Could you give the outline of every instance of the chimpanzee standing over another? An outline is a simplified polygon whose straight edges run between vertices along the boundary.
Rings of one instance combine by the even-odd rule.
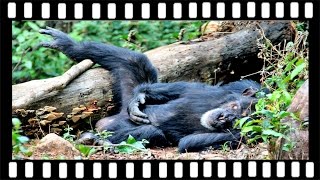
[[[240,134],[238,130],[231,129],[235,119],[239,118],[244,114],[248,114],[252,106],[258,100],[253,96],[260,88],[259,84],[253,81],[247,80],[233,82],[222,86],[211,86],[201,83],[182,82],[168,83],[158,83],[157,71],[146,56],[142,54],[122,48],[95,42],[84,42],[78,43],[74,41],[66,34],[53,28],[48,27],[45,29],[41,29],[40,33],[52,36],[54,40],[50,42],[42,42],[40,46],[59,50],[72,59],[79,62],[85,59],[90,59],[104,68],[110,71],[115,80],[113,89],[114,101],[121,105],[121,111],[116,115],[99,120],[96,125],[97,130],[103,130],[114,131],[114,135],[107,139],[113,143],[119,143],[131,135],[138,140],[146,139],[150,142],[149,146],[159,146],[178,145],[179,152],[202,150],[210,146],[216,148],[218,148],[227,141],[237,144],[240,138]]]

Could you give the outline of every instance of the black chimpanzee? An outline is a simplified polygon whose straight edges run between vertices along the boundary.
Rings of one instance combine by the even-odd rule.
[[[235,144],[240,140],[240,132],[231,128],[236,119],[248,113],[257,100],[254,95],[260,88],[259,84],[250,80],[245,80],[233,82],[225,85],[210,86],[202,83],[181,82],[169,83],[158,83],[157,71],[146,56],[142,54],[122,48],[95,42],[84,42],[78,43],[72,40],[67,34],[52,28],[47,27],[46,29],[41,29],[40,33],[52,36],[54,40],[50,42],[42,42],[41,46],[59,50],[72,59],[79,62],[85,59],[90,59],[104,68],[110,71],[115,80],[113,92],[114,96],[114,101],[120,103],[121,107],[120,112],[116,115],[99,120],[96,125],[97,130],[104,130],[113,131],[114,133],[108,140],[113,143],[119,143],[127,138],[129,134],[139,140],[146,139],[150,142],[149,146],[159,146],[178,145],[179,152],[192,151],[198,151],[210,146],[218,148],[227,141],[233,142]]]

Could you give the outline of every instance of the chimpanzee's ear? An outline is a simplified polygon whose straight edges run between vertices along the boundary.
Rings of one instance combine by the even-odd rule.
[[[255,94],[258,90],[258,89],[250,87],[246,89],[242,92],[243,97],[244,96],[249,96],[250,97],[255,95]]]

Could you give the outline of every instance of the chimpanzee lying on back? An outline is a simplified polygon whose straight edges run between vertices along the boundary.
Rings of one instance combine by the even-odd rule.
[[[257,100],[254,95],[260,88],[259,84],[253,81],[247,80],[239,81],[220,86],[211,86],[201,83],[180,82],[170,83],[158,83],[157,71],[145,55],[126,49],[94,42],[86,42],[78,43],[74,41],[66,34],[60,31],[48,27],[39,31],[40,33],[52,36],[54,40],[50,42],[42,42],[41,46],[59,50],[72,59],[79,62],[85,59],[90,59],[104,68],[110,71],[115,79],[115,83],[113,91],[114,97],[114,101],[121,103],[121,109],[119,114],[99,120],[96,125],[97,130],[104,130],[113,131],[114,133],[108,140],[114,143],[119,143],[127,138],[129,134],[136,138],[137,140],[146,139],[150,142],[149,146],[159,146],[178,145],[180,152],[189,151],[198,151],[210,146],[218,148],[227,141],[237,144],[240,137],[239,131],[231,128],[236,119],[246,115]]]

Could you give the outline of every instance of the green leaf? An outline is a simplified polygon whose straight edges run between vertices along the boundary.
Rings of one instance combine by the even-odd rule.
[[[20,120],[17,118],[12,118],[12,124],[13,124],[15,129],[19,129],[21,124]]]
[[[267,130],[265,130],[261,133],[264,135],[271,135],[275,137],[283,137],[284,135],[273,130],[269,129]]]
[[[27,69],[32,69],[32,62],[30,61],[26,61],[25,60],[24,65]]]
[[[77,146],[76,144],[76,147],[81,153],[87,157],[88,157],[95,153],[97,150],[93,147],[86,146],[82,144],[78,144]]]
[[[277,115],[279,119],[283,119],[283,118],[288,116],[289,114],[290,116],[290,113],[286,111],[282,111]]]
[[[247,133],[253,131],[257,132],[261,132],[262,131],[262,127],[260,126],[247,126],[249,127],[245,127],[241,129],[242,134],[243,133]]]
[[[38,25],[30,21],[27,21],[28,26],[34,30],[34,31],[38,31],[40,29]]]
[[[305,63],[303,63],[299,65],[291,72],[290,77],[291,80],[301,72],[305,67]]]
[[[127,141],[125,141],[129,144],[134,144],[136,141],[134,137],[130,135],[129,134]]]
[[[22,144],[28,142],[29,140],[29,138],[25,136],[20,136],[16,138],[18,139],[18,141],[22,143]]]
[[[250,117],[243,117],[245,118],[241,118],[239,124],[240,129],[243,125]]]
[[[96,149],[92,147],[89,151],[88,155],[86,156],[89,157],[93,154],[97,152],[97,149]]]

